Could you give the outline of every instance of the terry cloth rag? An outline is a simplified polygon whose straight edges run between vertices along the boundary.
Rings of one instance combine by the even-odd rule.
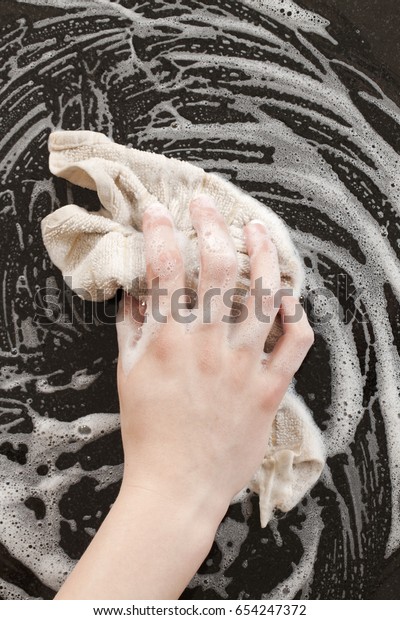
[[[144,242],[141,225],[143,212],[151,203],[160,202],[170,210],[178,233],[186,271],[186,286],[197,288],[199,260],[197,238],[191,223],[188,205],[198,194],[207,194],[214,198],[217,207],[225,218],[237,250],[239,270],[238,287],[249,288],[249,264],[242,227],[251,220],[258,219],[265,223],[278,252],[282,287],[292,288],[296,296],[300,294],[304,276],[301,261],[284,224],[271,210],[218,175],[206,172],[198,166],[161,155],[118,145],[105,135],[92,131],[54,131],[49,138],[49,168],[52,173],[81,187],[96,191],[102,206],[99,211],[91,212],[73,203],[62,207],[42,219],[43,240],[52,261],[62,272],[69,286],[84,299],[98,301],[112,298],[120,287],[138,297],[145,286]],[[319,431],[301,398],[290,390],[283,400],[276,418],[263,463],[248,486],[260,495],[261,525],[265,526],[276,508],[287,511],[293,507],[318,479],[324,464],[324,449]],[[283,331],[278,317],[267,339],[265,351],[269,353]]]

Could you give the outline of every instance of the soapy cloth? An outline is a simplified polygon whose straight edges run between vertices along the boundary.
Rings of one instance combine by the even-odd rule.
[[[69,286],[84,299],[99,301],[112,298],[119,287],[138,297],[146,287],[144,245],[141,223],[144,210],[151,204],[160,202],[170,210],[178,233],[180,246],[185,262],[186,286],[197,288],[199,260],[197,237],[191,222],[188,207],[191,200],[199,194],[210,194],[227,223],[237,251],[239,271],[237,287],[249,289],[249,261],[246,251],[243,226],[254,218],[264,221],[278,252],[282,287],[293,289],[295,296],[300,294],[304,276],[301,261],[284,224],[271,210],[218,175],[206,172],[198,166],[158,154],[118,145],[105,135],[92,131],[54,131],[49,138],[49,168],[52,173],[77,185],[97,192],[101,205],[100,210],[93,212],[74,204],[65,205],[42,219],[42,232],[44,243],[52,261],[62,272]],[[250,488],[259,494],[261,523],[264,528],[276,507],[285,512],[292,509],[317,480],[324,466],[324,449],[319,431],[302,399],[291,388],[280,405],[262,464],[249,484]],[[266,355],[270,352],[282,332],[279,315],[272,327],[265,346]]]

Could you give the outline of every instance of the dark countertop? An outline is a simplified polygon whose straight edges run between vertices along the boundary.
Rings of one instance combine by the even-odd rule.
[[[1,180],[0,201],[4,241],[0,255],[3,289],[0,322],[1,351],[0,466],[0,598],[51,598],[68,570],[84,551],[118,493],[122,459],[115,374],[117,349],[113,319],[115,300],[93,305],[73,297],[47,255],[41,240],[40,221],[46,214],[69,201],[94,210],[100,205],[96,196],[52,176],[47,167],[47,139],[51,129],[93,129],[111,136],[117,142],[178,157],[219,173],[273,209],[287,223],[303,257],[307,273],[306,307],[316,329],[316,344],[296,378],[296,386],[327,441],[339,433],[337,413],[352,431],[336,450],[331,449],[323,477],[291,513],[279,513],[264,531],[260,528],[256,496],[229,509],[209,555],[182,599],[245,598],[395,599],[399,598],[400,553],[393,521],[397,514],[398,466],[392,442],[397,413],[388,405],[382,386],[382,360],[389,360],[398,371],[400,304],[392,280],[399,272],[375,273],[366,241],[380,227],[384,252],[390,250],[399,267],[399,201],[393,198],[396,188],[389,176],[400,151],[398,109],[383,101],[383,108],[360,96],[360,90],[380,99],[376,85],[393,101],[400,105],[398,64],[400,15],[398,3],[392,0],[303,0],[298,4],[332,20],[328,31],[340,44],[336,46],[319,35],[297,30],[291,21],[269,18],[237,1],[203,2],[195,0],[138,2],[130,0],[105,4],[48,2],[1,2],[0,55]],[[256,61],[280,64],[275,47],[266,43],[271,33],[292,46],[285,63],[304,87],[306,77],[324,86],[333,71],[350,94],[351,112],[326,100],[312,102],[302,89],[284,99],[279,78],[274,86],[256,73]],[[316,315],[313,288],[322,281],[342,309],[349,312],[338,328],[343,351],[355,351],[359,366],[354,390],[343,372],[343,394],[333,365],[339,350]],[[306,193],[296,166],[305,177],[294,146],[289,152],[288,182],[269,180],[270,167],[283,150],[284,139],[271,130],[279,126],[310,158],[310,173],[330,170],[333,192],[327,199],[323,189]],[[384,347],[374,302],[383,298],[391,345]],[[209,53],[221,61],[198,67],[191,57],[193,40],[206,59]],[[233,32],[231,26],[217,24],[228,14],[234,25],[251,24],[255,34]],[[82,439],[72,444],[69,427],[82,417]],[[367,131],[376,136],[382,160],[363,141]],[[376,288],[376,298],[357,289],[367,276]],[[230,72],[229,57],[239,57],[239,79]],[[128,15],[134,9],[142,20],[153,19],[147,30]],[[321,58],[342,60],[323,69]],[[190,11],[195,12],[192,25],[182,20]],[[348,394],[362,405],[348,408]],[[394,387],[399,378],[394,371],[390,379]],[[348,197],[350,211],[346,211],[343,196]],[[45,305],[54,313],[45,316]]]

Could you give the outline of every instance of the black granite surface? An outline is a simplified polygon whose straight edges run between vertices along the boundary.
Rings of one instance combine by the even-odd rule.
[[[37,315],[37,292],[45,286],[65,291],[60,273],[51,263],[41,241],[40,219],[57,207],[72,201],[93,210],[98,207],[97,197],[51,176],[47,164],[47,139],[51,129],[93,129],[108,134],[117,142],[190,160],[209,170],[216,170],[274,209],[294,232],[312,233],[346,251],[362,266],[366,259],[358,240],[298,191],[238,173],[261,159],[266,168],[273,160],[275,148],[265,142],[262,148],[240,128],[242,123],[258,123],[250,111],[235,105],[236,96],[261,97],[260,109],[312,144],[360,204],[360,209],[379,219],[380,209],[387,236],[399,260],[399,216],[379,187],[373,184],[363,166],[375,166],[366,152],[357,152],[355,144],[341,142],[340,134],[321,135],[321,124],[298,112],[296,116],[277,105],[279,79],[275,93],[261,84],[255,89],[245,74],[232,76],[228,63],[194,68],[190,55],[195,52],[182,35],[182,25],[168,20],[197,10],[193,22],[207,18],[246,21],[255,31],[226,42],[231,30],[225,25],[214,39],[198,36],[197,50],[227,58],[233,53],[274,63],[274,48],[258,37],[260,27],[290,41],[311,64],[286,66],[312,78],[321,70],[318,59],[285,22],[266,17],[237,0],[169,2],[165,0],[69,3],[2,0],[0,7],[0,150],[1,172],[0,203],[2,239],[0,254],[2,293],[0,320],[1,363],[0,462],[7,465],[0,477],[2,514],[0,521],[0,598],[52,598],[58,581],[36,567],[26,542],[26,556],[6,533],[13,510],[7,486],[16,487],[16,513],[22,539],[32,534],[35,548],[39,526],[53,538],[51,553],[77,561],[117,496],[122,452],[117,420],[118,402],[115,380],[117,348],[113,320],[104,320],[115,310],[115,299],[96,307],[96,320],[89,321],[94,306],[66,294],[63,322]],[[394,493],[388,454],[386,421],[382,413],[377,380],[374,325],[369,316],[367,322],[350,323],[363,375],[363,412],[345,450],[328,457],[325,474],[299,506],[261,530],[256,496],[230,508],[211,552],[182,598],[268,598],[279,590],[281,596],[316,599],[398,598],[400,591],[400,550],[388,546],[392,523]],[[317,34],[304,35],[327,58],[342,59],[369,77],[395,102],[400,103],[398,65],[400,15],[394,0],[302,0],[298,4],[331,20],[328,30],[339,42],[337,47]],[[296,389],[303,396],[322,432],[329,428],[333,395],[329,345],[320,333],[297,378]],[[38,417],[66,424],[95,413],[115,414],[116,427],[77,447],[62,442],[32,459],[31,437]],[[370,124],[399,155],[399,128],[394,118],[359,99],[360,84],[374,92],[373,86],[341,64],[335,70]],[[321,252],[314,263],[304,255],[305,267],[315,270],[342,305],[355,314],[364,308],[336,284],[347,269]],[[177,134],[173,141],[154,130],[174,126],[174,111],[193,125],[234,125],[239,127],[237,136],[189,138]],[[389,282],[384,289],[394,346],[399,348],[400,307]],[[312,514],[318,514],[318,545],[303,579],[293,579],[312,545]],[[58,475],[64,488],[54,507],[41,489],[40,481]],[[353,175],[345,171],[339,150],[354,153]],[[132,27],[131,9],[153,25],[148,30]],[[207,102],[199,91],[197,81],[211,87]],[[192,70],[190,89],[180,84]],[[304,99],[305,111],[316,105]],[[172,53],[183,51],[180,64]],[[367,198],[359,187],[369,188]],[[335,145],[336,154],[326,144]]]

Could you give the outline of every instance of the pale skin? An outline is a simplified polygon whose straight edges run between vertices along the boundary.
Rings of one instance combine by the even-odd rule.
[[[157,324],[149,311],[145,324],[137,320],[137,300],[125,294],[117,319],[119,355],[117,376],[124,452],[124,472],[120,492],[108,515],[86,551],[58,593],[55,599],[127,600],[177,599],[205,558],[213,542],[215,534],[233,496],[246,486],[262,461],[274,417],[285,392],[313,342],[314,336],[304,311],[297,322],[285,322],[285,317],[294,316],[300,302],[294,296],[283,297],[280,307],[274,308],[272,293],[263,297],[263,312],[271,316],[271,323],[261,323],[255,315],[254,300],[250,295],[246,303],[248,315],[244,323],[230,324],[220,320],[228,311],[222,300],[223,292],[235,286],[237,275],[236,253],[227,226],[210,198],[203,195],[190,203],[191,220],[199,238],[200,260],[198,316],[202,316],[202,295],[213,286],[223,291],[212,305],[211,322],[195,321],[188,327],[171,318],[171,296],[173,291],[184,286],[184,263],[177,243],[172,218],[162,204],[148,208],[143,219],[148,287],[156,276],[168,294],[161,299],[160,312],[167,317],[167,323]],[[276,291],[280,286],[280,274],[276,250],[263,223],[251,222],[244,228],[251,269],[251,284],[261,277],[264,288]],[[263,356],[264,343],[278,311],[282,318],[284,332],[268,359]]]

